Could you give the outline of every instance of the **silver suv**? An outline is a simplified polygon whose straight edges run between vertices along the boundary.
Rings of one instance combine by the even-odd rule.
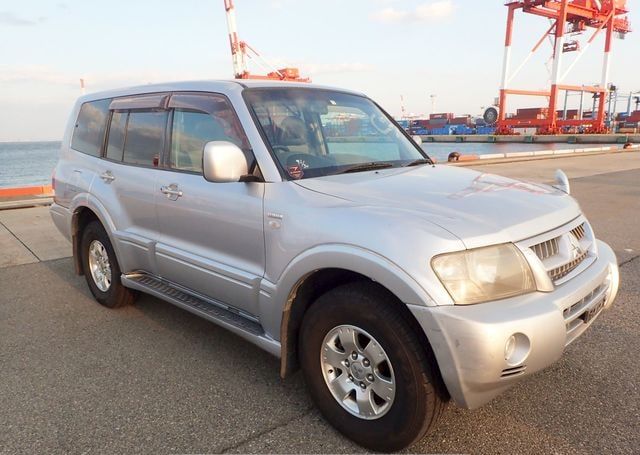
[[[305,84],[258,81],[208,81],[145,86],[82,96],[73,109],[54,176],[55,202],[50,211],[57,227],[72,241],[76,273],[83,274],[97,302],[112,308],[132,303],[139,291],[161,298],[224,327],[281,359],[282,378],[301,367],[311,395],[322,413],[339,430],[366,448],[389,451],[409,446],[433,427],[448,398],[464,408],[478,408],[523,378],[552,364],[614,299],[620,282],[615,255],[594,233],[565,184],[555,187],[523,182],[461,168],[435,165],[418,145],[378,105],[362,94]]]

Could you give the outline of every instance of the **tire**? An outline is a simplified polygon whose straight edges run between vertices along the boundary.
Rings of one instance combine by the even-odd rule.
[[[136,292],[123,286],[120,280],[121,272],[114,250],[107,234],[100,222],[92,221],[83,229],[80,251],[84,275],[93,296],[100,304],[110,308],[116,308],[132,304],[137,296]],[[95,248],[98,253],[97,257],[106,259],[102,268],[98,263],[100,259],[91,259],[91,248]],[[92,272],[92,265],[99,270]],[[108,280],[99,279],[108,275]],[[109,273],[104,273],[107,268]]]
[[[299,359],[308,388],[314,402],[326,419],[339,431],[365,448],[377,451],[389,452],[406,448],[421,439],[434,426],[442,411],[445,403],[435,361],[429,347],[423,346],[389,294],[374,284],[363,282],[343,285],[328,292],[317,299],[305,314],[299,338]],[[336,360],[349,353],[342,343],[342,337],[349,340],[353,334],[357,335],[355,343],[358,357],[351,357],[348,366],[343,363],[335,368]],[[375,385],[381,380],[382,385],[395,384],[394,393],[388,392]],[[362,409],[357,399],[363,396],[373,397],[373,401],[364,399]],[[341,401],[334,396],[342,396],[350,387],[354,389]],[[328,384],[340,384],[339,380],[343,385],[334,386],[335,395]],[[387,359],[373,367],[384,355]],[[373,353],[377,360],[366,359]],[[361,381],[364,376],[374,381]],[[381,390],[381,396],[374,393]]]

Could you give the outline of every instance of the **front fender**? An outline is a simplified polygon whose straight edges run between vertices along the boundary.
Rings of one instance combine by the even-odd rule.
[[[373,252],[354,245],[342,244],[330,244],[313,247],[299,254],[286,267],[275,284],[263,279],[261,284],[260,297],[260,319],[263,326],[268,333],[276,339],[281,339],[283,315],[289,310],[295,296],[295,290],[304,280],[308,276],[318,270],[331,268],[343,269],[363,275],[380,284],[390,291],[401,301],[408,304],[426,306],[435,306],[435,302],[427,292],[406,272],[400,267],[386,258]]]

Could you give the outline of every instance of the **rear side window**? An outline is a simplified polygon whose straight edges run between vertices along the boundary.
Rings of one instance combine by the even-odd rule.
[[[74,150],[94,156],[100,156],[103,140],[104,138],[111,99],[105,99],[84,103],[81,107],[75,127],[72,139],[71,146]]]
[[[121,161],[123,157],[124,144],[125,138],[125,130],[128,116],[128,112],[114,112],[112,116],[111,122],[109,130],[106,158],[117,161]]]
[[[146,111],[142,112],[132,111],[129,114],[126,130],[126,140],[124,146],[123,162],[127,163],[154,167],[158,167],[160,157],[163,149],[166,120],[167,115],[166,111]]]

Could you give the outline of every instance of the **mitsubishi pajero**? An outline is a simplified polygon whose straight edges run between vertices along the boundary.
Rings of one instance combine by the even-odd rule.
[[[526,182],[435,163],[376,102],[359,93],[307,84],[263,81],[201,81],[130,88],[82,96],[73,108],[53,179],[56,199],[50,211],[57,228],[72,241],[76,273],[83,274],[98,303],[113,308],[132,303],[139,292],[151,294],[222,326],[280,358],[283,378],[301,367],[312,398],[328,421],[350,438],[370,449],[390,451],[411,445],[433,427],[447,399],[467,409],[481,406],[515,383],[555,362],[615,299],[619,280],[616,258],[610,247],[596,238],[562,174],[554,186]]]

